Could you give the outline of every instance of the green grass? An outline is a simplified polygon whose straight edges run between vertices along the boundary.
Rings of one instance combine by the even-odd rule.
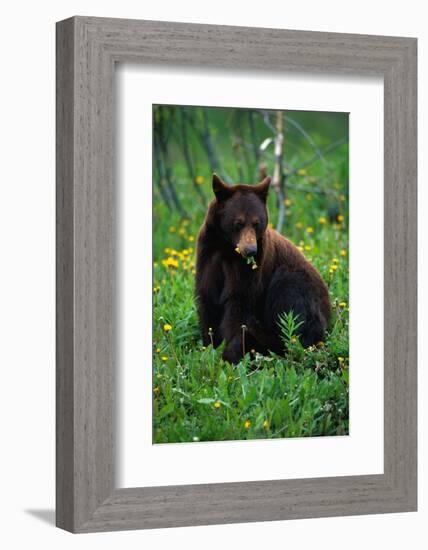
[[[207,207],[198,200],[179,155],[174,158],[174,178],[177,192],[188,214],[186,219],[169,210],[155,194],[154,207],[154,243],[153,380],[153,442],[158,443],[339,435],[348,434],[349,426],[348,265],[348,220],[347,167],[348,147],[346,143],[328,155],[326,163],[316,162],[288,179],[284,235],[298,246],[319,271],[328,285],[333,309],[333,317],[325,342],[317,347],[303,349],[286,324],[284,335],[287,341],[286,356],[248,354],[237,366],[230,365],[221,359],[222,348],[202,347],[194,299],[195,240]],[[207,200],[211,200],[211,175],[208,167],[200,160],[200,181]],[[221,160],[229,174],[237,181],[234,159],[227,156],[227,144],[219,145]],[[312,153],[301,146],[299,153],[287,159],[290,166],[297,166]],[[275,224],[277,213],[275,195],[271,190],[269,201],[270,220]],[[314,193],[313,188],[326,189],[327,193]],[[333,220],[332,207],[337,209]]]

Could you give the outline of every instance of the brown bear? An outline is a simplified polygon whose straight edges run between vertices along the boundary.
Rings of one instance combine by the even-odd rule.
[[[212,183],[215,198],[209,205],[205,220],[199,232],[197,244],[196,287],[196,298],[204,346],[212,343],[216,347],[225,339],[224,359],[232,363],[238,362],[246,352],[252,349],[264,354],[270,350],[279,354],[284,353],[284,346],[278,321],[281,314],[292,312],[301,323],[297,333],[304,347],[316,344],[323,339],[331,312],[328,290],[323,280],[317,271],[291,242],[274,230],[268,227],[268,215],[266,203],[270,182],[269,176],[256,185],[227,185],[214,173]]]

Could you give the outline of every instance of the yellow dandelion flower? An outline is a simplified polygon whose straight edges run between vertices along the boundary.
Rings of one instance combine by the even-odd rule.
[[[169,231],[170,233],[174,233],[176,232],[176,228],[175,226],[171,226],[170,228],[169,226]]]
[[[180,234],[181,236],[185,235],[185,230],[182,226],[179,230],[178,234],[179,232],[179,236]]]
[[[265,420],[262,425],[264,429],[268,429],[269,427],[269,422],[266,420]]]
[[[153,288],[153,292],[155,293],[158,293],[160,290],[160,286],[156,286]]]
[[[171,257],[167,257],[169,258],[162,260],[162,264],[166,267],[178,268],[179,265],[177,260]]]
[[[153,388],[153,393],[155,394],[159,394],[160,390],[161,389],[157,386]]]
[[[307,233],[312,234],[314,231],[313,227],[310,226],[306,228]]]
[[[165,332],[169,332],[172,328],[172,326],[170,324],[166,323],[165,325],[164,323],[163,329]]]
[[[291,199],[287,198],[284,201],[284,205],[286,206],[290,206],[292,203]]]
[[[219,401],[215,401],[214,406],[217,409],[221,408],[221,402]]]
[[[339,363],[343,363],[345,359],[344,358],[339,356],[338,359]]]
[[[196,274],[196,270],[194,269],[193,268],[191,272],[194,276]]]
[[[346,257],[347,253],[348,252],[344,249],[343,248],[340,252],[340,254],[342,257]]]
[[[337,221],[339,222],[343,222],[344,220],[344,216],[341,214],[340,213],[337,217]]]
[[[161,351],[159,347],[156,348],[156,353],[160,353],[160,351]]]
[[[168,356],[161,356],[161,360],[165,362],[166,361],[168,360]]]
[[[195,239],[193,235],[191,235],[188,237],[188,241],[190,242],[194,242]]]
[[[246,420],[244,423],[244,427],[247,431],[251,426],[251,424],[250,420]]]
[[[323,225],[327,223],[327,219],[323,216],[321,216],[318,221],[321,225]]]
[[[241,253],[239,246],[236,246],[234,250],[239,254]]]
[[[300,229],[304,226],[303,225],[302,222],[296,222],[295,224],[295,228]]]
[[[338,266],[336,264],[332,264],[330,267],[330,270],[335,271],[337,270]]]
[[[340,308],[346,308],[347,305],[346,302],[339,302],[339,304],[338,304]]]
[[[188,226],[190,222],[189,221],[189,220],[185,218],[181,220],[181,225],[184,226]]]
[[[199,175],[195,177],[195,183],[199,185],[202,185],[204,183],[205,179],[203,176]]]
[[[302,168],[298,170],[297,173],[299,176],[303,176],[307,175],[307,173],[306,169]]]
[[[338,258],[334,257],[333,259],[332,257],[332,263],[338,264],[339,262]]]
[[[304,248],[305,251],[309,251],[311,250],[311,246],[309,245],[305,245]]]

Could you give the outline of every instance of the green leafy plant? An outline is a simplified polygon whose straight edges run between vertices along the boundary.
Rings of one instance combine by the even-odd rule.
[[[299,327],[303,325],[303,321],[299,320],[299,316],[295,315],[293,311],[289,311],[291,312],[280,314],[278,321],[278,325],[280,326],[282,339],[286,348],[293,344],[297,342],[299,333],[298,332]]]

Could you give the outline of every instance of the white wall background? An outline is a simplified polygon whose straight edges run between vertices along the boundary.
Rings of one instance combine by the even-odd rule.
[[[411,0],[406,2],[329,0],[297,2],[266,0],[256,5],[246,0],[220,0],[210,3],[193,0],[160,0],[150,3],[111,0],[27,1],[16,0],[2,6],[0,28],[1,52],[0,121],[1,157],[0,240],[1,244],[0,295],[0,361],[2,377],[0,400],[0,441],[1,485],[0,493],[1,543],[4,548],[35,547],[47,550],[57,548],[177,548],[253,548],[268,547],[352,549],[387,547],[391,550],[406,547],[417,549],[426,547],[426,526],[428,519],[428,485],[425,465],[428,461],[427,430],[428,403],[425,398],[428,376],[424,368],[427,356],[421,345],[419,389],[420,508],[419,513],[204,527],[72,536],[53,527],[54,485],[54,92],[54,22],[74,14],[328,31],[417,36],[419,40],[420,213],[427,201],[427,180],[428,107],[427,102],[428,31],[423,1]],[[420,281],[428,278],[426,248],[420,256]],[[420,216],[420,244],[428,230],[426,216]],[[427,332],[427,316],[421,311],[420,335]],[[421,304],[427,303],[426,285],[420,285]]]

